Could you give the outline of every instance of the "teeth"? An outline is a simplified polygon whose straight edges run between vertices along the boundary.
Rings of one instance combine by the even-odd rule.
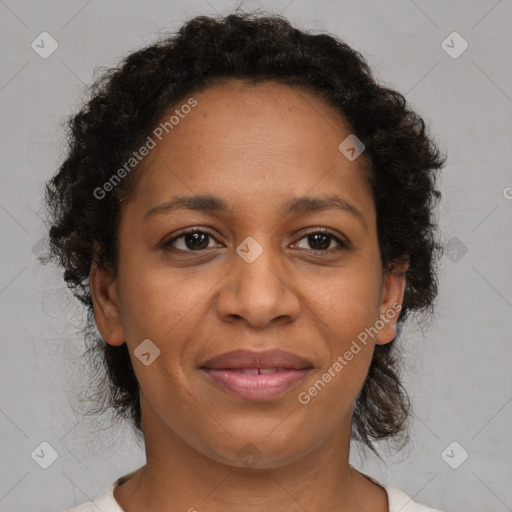
[[[257,375],[258,373],[258,369],[241,369],[243,370],[238,370],[242,373],[249,375]]]
[[[276,373],[277,371],[277,369],[273,368],[265,368],[259,369],[259,371],[260,374],[265,374]]]

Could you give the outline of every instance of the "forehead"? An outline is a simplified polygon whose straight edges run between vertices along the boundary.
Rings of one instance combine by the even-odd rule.
[[[264,158],[285,155],[293,161],[330,161],[334,155],[338,155],[338,146],[341,138],[352,133],[348,121],[332,106],[309,90],[296,86],[291,86],[270,81],[259,83],[248,83],[242,80],[235,80],[213,85],[193,95],[198,104],[181,118],[177,124],[163,134],[163,139],[149,159],[159,155],[160,150],[169,149],[178,157],[184,155],[190,158],[201,158],[211,161],[216,158],[238,158],[247,160],[251,157]],[[181,109],[187,101],[185,97],[176,105],[171,108],[169,114]],[[162,119],[163,123],[171,117],[167,114]],[[220,147],[225,151],[213,151]]]
[[[162,119],[161,126],[174,114],[172,129],[169,123],[160,138],[144,162],[138,189],[147,209],[171,195],[214,194],[234,200],[266,198],[280,202],[287,197],[305,195],[309,192],[344,192],[357,201],[368,200],[369,188],[364,176],[366,165],[364,155],[353,161],[348,160],[337,147],[351,132],[350,123],[325,100],[307,90],[274,82],[252,83],[236,80],[214,85],[181,100]],[[194,107],[181,110],[191,97],[197,102]]]

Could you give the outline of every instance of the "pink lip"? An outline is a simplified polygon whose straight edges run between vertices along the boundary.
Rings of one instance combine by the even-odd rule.
[[[202,370],[212,379],[214,383],[224,389],[247,400],[267,400],[279,396],[303,380],[311,369],[282,369],[275,373],[260,374],[250,375],[242,373],[241,370],[219,369],[218,370],[203,368]]]
[[[210,359],[200,366],[204,368],[215,369],[270,368],[303,369],[312,368],[313,364],[308,360],[302,357],[292,353],[277,349],[268,349],[264,351],[253,351],[240,349],[221,354]]]
[[[217,385],[222,389],[248,400],[265,400],[277,397],[302,381],[313,367],[312,363],[303,357],[277,349],[260,352],[245,350],[237,350],[225,353],[210,359],[201,366],[201,370]],[[262,373],[260,369],[274,369],[275,373]],[[243,373],[243,370],[247,370],[259,373],[249,374]]]

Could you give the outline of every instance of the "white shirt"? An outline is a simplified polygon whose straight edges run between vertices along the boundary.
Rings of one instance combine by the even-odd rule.
[[[120,478],[115,482],[103,490],[92,502],[88,502],[68,510],[64,512],[125,512],[116,501],[113,492],[114,488],[121,482],[123,482],[137,471],[131,473]],[[389,512],[442,512],[437,509],[430,508],[414,501],[406,494],[399,489],[388,485],[384,485],[378,482],[374,479],[365,475],[366,477],[382,487],[386,490],[388,496]]]

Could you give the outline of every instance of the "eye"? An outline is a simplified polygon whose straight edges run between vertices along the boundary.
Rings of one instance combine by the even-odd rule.
[[[295,243],[298,244],[303,240],[313,248],[309,249],[302,247],[300,247],[315,253],[330,253],[348,248],[348,244],[330,232],[322,229],[308,233],[308,234]],[[332,249],[331,243],[334,242],[339,246]]]
[[[209,242],[216,240],[210,232],[195,228],[190,228],[169,240],[162,246],[166,250],[175,250],[187,252],[196,252],[215,247],[215,243],[212,247]],[[300,244],[303,239],[313,248],[298,247],[314,253],[330,253],[349,248],[349,244],[333,234],[328,230],[318,230],[308,233],[293,245]],[[332,242],[339,246],[332,248]]]
[[[175,249],[187,252],[197,252],[209,248],[209,241],[215,240],[211,234],[202,230],[192,228],[171,239],[163,245],[163,249]]]

